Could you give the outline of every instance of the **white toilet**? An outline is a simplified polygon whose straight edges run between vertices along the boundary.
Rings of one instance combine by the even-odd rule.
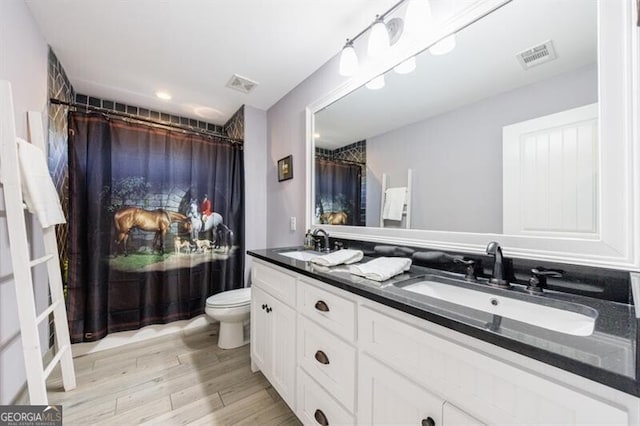
[[[205,313],[210,317],[220,322],[218,346],[223,349],[230,349],[239,347],[248,343],[244,335],[244,326],[250,316],[251,288],[243,288],[234,290],[225,291],[212,296],[206,299]]]

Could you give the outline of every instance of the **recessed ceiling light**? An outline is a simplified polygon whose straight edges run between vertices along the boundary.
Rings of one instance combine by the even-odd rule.
[[[155,94],[157,97],[163,100],[171,100],[172,98],[172,97],[169,93],[162,91],[157,91]]]
[[[202,106],[194,106],[193,111],[197,116],[205,119],[212,120],[218,119],[223,116],[222,112],[216,109],[210,107]]]

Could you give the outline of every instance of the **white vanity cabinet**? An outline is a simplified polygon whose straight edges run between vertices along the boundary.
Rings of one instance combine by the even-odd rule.
[[[456,424],[464,419],[463,424],[509,425],[585,425],[589,424],[610,425],[636,425],[638,421],[639,400],[614,390],[608,392],[605,387],[574,375],[574,383],[562,383],[562,378],[571,374],[523,357],[518,365],[513,360],[519,357],[504,350],[375,303],[367,301],[360,304],[358,313],[361,360],[371,357],[381,361],[374,367],[367,367],[367,363],[361,362],[361,385],[368,385],[364,377],[380,375],[384,364],[398,379],[412,384],[406,389],[426,389],[447,402],[443,409],[442,425]],[[408,392],[397,398],[408,397]],[[359,387],[358,392],[368,392]],[[364,404],[371,403],[364,397]],[[399,410],[408,408],[399,405]]]
[[[278,392],[283,399],[291,408],[295,410],[295,373],[296,365],[295,352],[296,330],[296,313],[294,308],[295,294],[295,277],[270,267],[255,264],[252,273],[253,282],[252,289],[251,314],[251,349],[252,371],[260,370]]]
[[[490,344],[318,281],[257,260],[254,264],[253,274],[251,352],[252,364],[260,369],[304,424],[409,424],[429,426],[492,425],[640,425],[640,399],[576,375]]]

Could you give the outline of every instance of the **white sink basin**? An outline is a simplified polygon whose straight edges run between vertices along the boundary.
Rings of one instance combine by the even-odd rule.
[[[484,312],[562,333],[578,336],[588,336],[593,333],[597,314],[595,310],[584,306],[566,302],[552,301],[559,304],[578,307],[583,313],[558,308],[508,297],[499,296],[494,294],[460,286],[447,284],[431,280],[426,280],[400,287],[405,290]]]
[[[283,252],[277,253],[280,255],[298,260],[303,261],[309,261],[313,258],[321,255],[321,253],[313,251],[309,251],[295,250],[297,251]]]

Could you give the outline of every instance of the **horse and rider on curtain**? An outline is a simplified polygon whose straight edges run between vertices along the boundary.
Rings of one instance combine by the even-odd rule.
[[[203,313],[206,298],[221,291],[243,287],[244,182],[242,146],[218,138],[128,122],[94,113],[71,112],[69,116],[69,166],[70,188],[68,308],[72,342],[97,340],[112,332],[135,329],[148,325],[190,318]]]

